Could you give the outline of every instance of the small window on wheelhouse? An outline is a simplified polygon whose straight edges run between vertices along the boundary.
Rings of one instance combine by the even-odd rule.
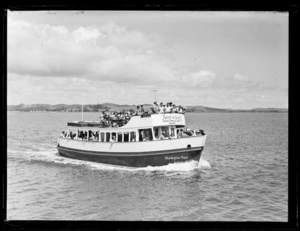
[[[129,142],[129,133],[128,132],[124,132],[124,142]]]

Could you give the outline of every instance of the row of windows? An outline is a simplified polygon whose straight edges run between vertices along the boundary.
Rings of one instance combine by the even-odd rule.
[[[136,140],[136,132],[132,131],[133,132],[123,132],[125,133],[117,132],[119,133],[114,132],[110,133],[111,132],[105,132],[107,133],[101,132],[100,135],[100,142],[112,142],[110,141],[119,142],[135,142]]]
[[[77,134],[70,132],[68,134],[67,138],[84,140],[104,142],[124,142],[147,141],[152,141],[153,139],[153,134],[155,138],[155,139],[159,139],[176,138],[176,136],[175,127],[162,126],[160,127],[154,127],[153,131],[153,133],[151,128],[143,129],[138,129],[138,138],[135,131],[127,132],[102,132],[100,131],[94,132],[90,130],[88,131],[77,131]]]

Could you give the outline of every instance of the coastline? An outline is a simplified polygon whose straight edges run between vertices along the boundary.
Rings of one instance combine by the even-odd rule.
[[[27,105],[23,104],[15,105],[7,105],[7,111],[12,111],[35,112],[81,112],[83,106],[83,112],[87,112],[118,111],[123,111],[136,110],[137,105],[121,105],[110,103],[105,103],[103,104],[84,104],[86,105],[76,104],[71,105],[65,104],[58,104],[54,105],[46,104],[31,104]],[[187,108],[186,112],[189,113],[234,113],[238,112],[245,113],[288,113],[288,108],[275,108],[271,107],[265,108],[240,109],[233,109],[229,108],[225,109],[202,106],[186,106]],[[149,111],[152,106],[151,104],[144,104],[145,111]]]

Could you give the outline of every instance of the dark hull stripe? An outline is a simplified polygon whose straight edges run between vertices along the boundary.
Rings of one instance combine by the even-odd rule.
[[[136,153],[129,155],[127,153],[116,155],[111,155],[111,153],[90,152],[88,151],[77,150],[61,147],[57,147],[60,155],[77,159],[90,161],[102,163],[106,164],[126,166],[133,167],[160,166],[170,164],[170,163],[191,161],[192,160],[199,161],[203,148],[198,148],[197,150],[193,149],[184,149],[169,151],[162,151],[156,152],[156,154],[152,153],[148,155]]]
[[[133,157],[138,156],[142,156],[161,155],[172,154],[185,152],[188,151],[199,151],[204,149],[203,146],[199,147],[179,149],[167,150],[156,151],[142,152],[129,152],[131,153],[125,152],[109,152],[89,151],[85,150],[73,149],[64,147],[57,145],[58,150],[66,150],[79,153],[93,154],[96,155],[105,155],[122,156],[120,157],[127,156],[131,156]]]

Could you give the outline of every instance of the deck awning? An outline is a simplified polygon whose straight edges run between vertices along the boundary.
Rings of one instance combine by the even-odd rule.
[[[77,127],[100,127],[100,122],[91,122],[83,121],[85,122],[81,121],[74,121],[72,122],[68,122],[67,124],[68,126]]]

